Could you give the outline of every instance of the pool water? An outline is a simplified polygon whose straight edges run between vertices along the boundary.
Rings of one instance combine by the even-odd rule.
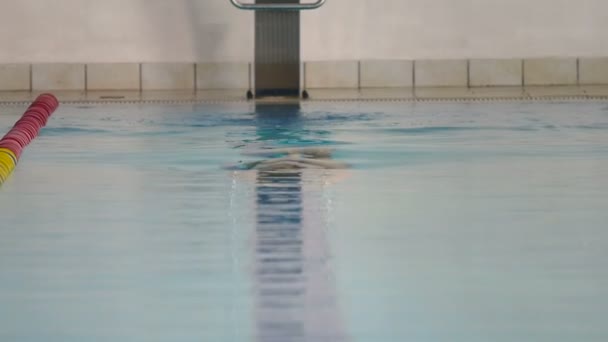
[[[600,102],[420,103],[326,103],[268,107],[247,104],[62,106],[39,137],[25,152],[13,176],[0,189],[0,341],[357,341],[361,342],[428,341],[608,341],[608,104]],[[306,146],[334,148],[334,159],[352,166],[345,170],[306,169],[271,172],[231,169],[235,165],[257,160],[247,152],[263,149]],[[26,107],[0,107],[0,132],[6,132]]]

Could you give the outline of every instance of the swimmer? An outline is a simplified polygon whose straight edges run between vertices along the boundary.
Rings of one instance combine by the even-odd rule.
[[[268,171],[300,170],[303,169],[345,169],[350,168],[348,164],[336,161],[330,159],[332,154],[332,150],[325,148],[286,148],[282,149],[273,149],[256,151],[245,153],[245,155],[254,156],[269,157],[272,159],[268,159],[246,163],[240,166],[239,169],[251,170]]]
[[[283,148],[263,150],[259,150],[255,151],[245,152],[244,155],[251,156],[268,157],[272,157],[289,155],[294,156],[298,155],[307,158],[312,158],[316,159],[321,158],[331,158],[333,149],[326,148],[306,147],[301,148]]]

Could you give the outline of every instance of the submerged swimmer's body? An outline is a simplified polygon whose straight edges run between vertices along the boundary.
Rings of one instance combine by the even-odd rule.
[[[247,163],[240,165],[240,169],[250,170],[269,171],[297,170],[306,169],[345,169],[350,167],[345,163],[339,162],[331,159],[332,150],[325,148],[286,148],[282,149],[272,149],[247,153],[245,155],[265,157],[271,158]]]

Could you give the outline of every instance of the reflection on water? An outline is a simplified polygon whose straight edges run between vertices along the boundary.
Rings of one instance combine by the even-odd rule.
[[[256,181],[256,196],[255,262],[254,284],[256,296],[255,313],[257,340],[263,342],[344,341],[335,295],[335,291],[327,261],[329,253],[325,235],[326,227],[321,212],[320,204],[323,177],[322,173],[313,174],[309,182],[303,182],[303,171],[268,172],[258,171]],[[278,113],[276,107],[257,107],[260,138],[267,145],[280,145],[285,131],[281,128],[287,126],[301,128],[302,121],[298,120],[300,107],[283,107]],[[306,212],[315,214],[305,216]],[[274,133],[270,124],[275,127]]]
[[[305,284],[305,262],[303,254],[304,243],[302,235],[302,218],[301,173],[274,174],[259,172],[256,189],[257,197],[256,256],[256,315],[258,337],[260,341],[300,341],[306,336],[305,319],[300,314],[305,306],[306,289]]]

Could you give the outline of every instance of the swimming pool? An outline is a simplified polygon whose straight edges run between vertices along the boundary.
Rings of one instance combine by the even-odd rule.
[[[608,103],[602,102],[408,103],[315,102],[294,106],[258,106],[245,103],[184,105],[63,105],[25,154],[13,175],[0,190],[0,340],[5,341],[572,341],[604,341],[608,339],[608,232]],[[350,164],[350,169],[331,170],[309,169],[275,173],[231,169],[259,157],[245,155],[247,151],[288,146],[322,146],[335,149],[334,159]],[[0,131],[4,132],[14,123],[25,107],[1,107]]]

